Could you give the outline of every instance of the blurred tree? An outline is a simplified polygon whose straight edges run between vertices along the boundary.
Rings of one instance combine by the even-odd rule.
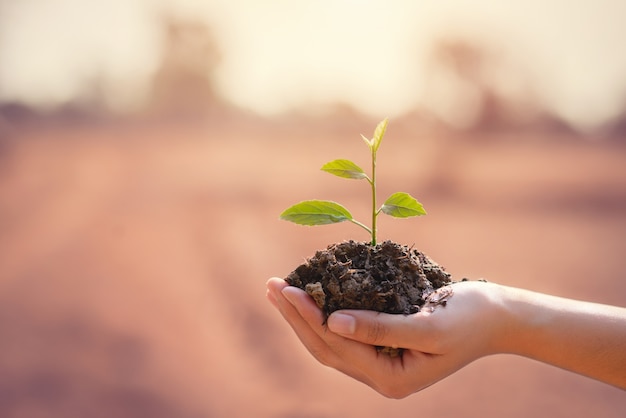
[[[626,88],[624,88],[622,94],[621,103],[621,110],[609,122],[607,127],[608,135],[611,139],[619,142],[626,143]]]
[[[163,21],[163,51],[161,61],[153,80],[152,93],[149,107],[160,114],[166,114],[174,116],[201,116],[215,110],[220,104],[215,91],[212,76],[221,57],[210,28],[204,22],[181,20],[168,15]]]
[[[611,139],[624,143],[626,143],[626,107],[623,112],[620,116],[615,118],[610,125],[609,130],[609,135]]]
[[[435,42],[428,57],[425,72],[425,94],[427,105],[445,124],[461,130],[492,130],[534,123],[544,112],[528,78],[519,67],[511,63],[502,52],[475,41],[455,37],[441,39]]]

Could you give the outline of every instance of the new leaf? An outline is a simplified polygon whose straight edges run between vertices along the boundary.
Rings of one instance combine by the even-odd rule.
[[[338,159],[325,164],[321,169],[322,170],[340,177],[352,179],[368,179],[368,177],[363,169],[362,169],[352,161],[344,159]]]
[[[376,153],[385,134],[387,127],[388,123],[388,119],[386,118],[378,124],[376,128],[374,134],[374,138],[370,139],[361,134],[361,136],[364,141],[369,147],[372,152]]]
[[[399,218],[404,218],[416,216],[426,215],[426,212],[421,203],[407,193],[402,192],[398,192],[391,195],[384,203],[380,210],[388,215]]]
[[[377,151],[384,136],[385,135],[388,123],[388,119],[386,118],[378,124],[375,130],[374,136],[372,139],[372,143],[373,151],[375,152]]]
[[[304,201],[292,206],[284,211],[280,216],[281,219],[293,222],[297,224],[310,226],[321,225],[343,222],[347,220],[352,221],[353,219],[351,214],[346,208],[339,204],[331,201],[315,200]]]

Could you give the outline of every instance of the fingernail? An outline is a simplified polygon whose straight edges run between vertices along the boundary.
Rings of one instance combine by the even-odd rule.
[[[356,326],[356,322],[354,317],[346,314],[338,313],[334,313],[329,316],[327,323],[329,329],[333,332],[340,334],[346,335],[350,335],[354,334]]]
[[[297,288],[290,286],[288,286],[281,290],[282,295],[292,304],[294,304],[297,299],[298,293],[296,292],[298,292]]]

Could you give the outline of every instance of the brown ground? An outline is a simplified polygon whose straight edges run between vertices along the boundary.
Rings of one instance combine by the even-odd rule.
[[[323,313],[326,320],[332,312],[341,309],[363,309],[396,314],[410,315],[419,311],[436,289],[451,283],[450,274],[431,259],[416,249],[387,240],[372,246],[370,241],[344,240],[319,250],[285,278],[288,284],[304,289],[314,300]]]
[[[399,402],[385,399],[366,387],[316,363],[265,299],[265,281],[272,275],[285,276],[315,250],[347,238],[366,240],[363,231],[351,224],[306,228],[277,220],[281,211],[296,201],[312,198],[336,199],[351,209],[356,218],[365,218],[367,187],[317,171],[322,164],[334,158],[350,158],[366,166],[367,156],[358,133],[368,134],[376,122],[368,122],[350,134],[291,129],[277,124],[243,128],[234,125],[223,130],[156,128],[60,128],[31,131],[2,141],[0,151],[0,417],[269,417],[284,418],[379,417],[432,417],[624,416],[626,397],[623,391],[567,372],[513,356],[497,356],[481,360],[427,390]],[[608,145],[512,138],[494,143],[471,144],[467,141],[434,141],[403,130],[392,122],[378,158],[381,195],[406,190],[423,202],[430,215],[409,220],[381,219],[379,237],[417,246],[457,277],[481,278],[570,297],[626,306],[626,149]]]

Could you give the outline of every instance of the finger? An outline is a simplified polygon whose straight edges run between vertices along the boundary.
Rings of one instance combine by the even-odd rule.
[[[350,340],[329,332],[323,324],[324,320],[323,314],[312,298],[298,287],[285,286],[281,293],[282,299],[288,302],[292,307],[283,307],[285,317],[299,338],[308,350],[320,363],[338,370],[345,374],[370,386],[374,383],[367,375],[350,361],[346,361],[345,355],[353,356],[358,354],[368,356],[368,364],[371,364],[376,353],[373,347]]]
[[[272,293],[268,290],[267,289],[266,296],[266,297],[271,304],[277,309],[278,309],[278,305],[276,300]]]
[[[281,278],[271,277],[266,283],[267,292],[266,290],[266,296],[271,303],[279,310],[278,301],[277,303],[278,296],[284,287],[288,286],[287,282]]]
[[[329,352],[316,353],[310,349],[314,355],[321,363],[337,369],[377,389],[378,382],[381,376],[385,376],[390,369],[402,363],[401,358],[392,358],[383,354],[379,354],[377,350],[372,344],[359,342],[339,335],[328,330],[326,326],[321,326],[320,322],[323,318],[320,310],[311,297],[297,288],[285,287],[282,292],[285,296],[295,307],[302,317],[317,334],[320,339],[325,343]],[[330,353],[328,357],[323,356]]]
[[[422,348],[423,342],[420,335],[426,335],[429,327],[428,314],[420,314],[406,315],[390,314],[361,310],[343,310],[332,313],[328,320],[328,328],[335,333],[351,339],[372,345],[381,346],[418,349]]]
[[[313,355],[321,362],[332,367],[336,367],[342,363],[341,358],[345,354],[348,349],[347,345],[351,344],[355,344],[355,342],[332,333],[328,332],[327,328],[324,324],[324,317],[322,312],[311,297],[307,293],[296,287],[286,287],[281,292],[284,297],[292,306],[297,311],[299,319],[305,323],[307,327],[301,327],[312,331],[315,335],[308,336],[304,335],[307,341],[302,340],[309,348]],[[316,346],[311,346],[311,341],[319,341],[323,342],[323,349],[315,350]]]
[[[279,308],[277,300],[275,295],[279,288],[281,288],[282,283],[279,282],[283,279],[271,278],[266,284],[267,288],[266,293],[266,297],[271,304],[278,310]]]
[[[322,337],[326,332],[323,324],[324,320],[322,313],[310,296],[300,289],[289,285],[281,279],[272,278],[267,282],[268,292],[275,302],[280,312],[287,321],[298,337],[315,358],[322,363],[326,365],[334,365],[340,362],[333,351]]]

